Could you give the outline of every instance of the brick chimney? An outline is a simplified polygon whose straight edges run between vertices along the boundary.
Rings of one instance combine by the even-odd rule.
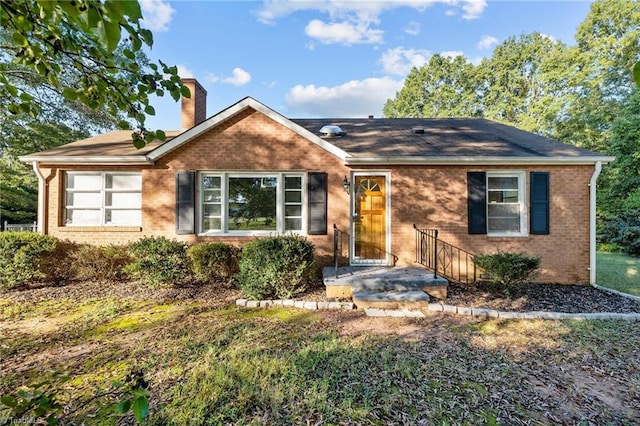
[[[189,88],[191,94],[190,98],[182,97],[181,120],[181,126],[183,130],[189,129],[206,120],[206,101],[207,91],[200,85],[196,79],[190,78],[184,78],[181,80],[184,86]]]

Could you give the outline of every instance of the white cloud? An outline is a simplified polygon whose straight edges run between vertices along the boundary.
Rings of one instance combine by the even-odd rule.
[[[260,9],[255,12],[259,21],[268,24],[274,24],[279,18],[302,11],[317,11],[327,14],[330,19],[326,22],[316,19],[310,21],[305,30],[308,35],[325,43],[382,43],[383,31],[377,28],[380,23],[380,14],[384,11],[404,7],[409,7],[421,12],[435,3],[443,3],[454,9],[447,10],[447,15],[452,10],[461,10],[463,19],[474,19],[479,17],[487,6],[487,0],[401,0],[359,1],[329,0],[317,1],[283,0],[277,1],[273,0],[264,2]],[[405,32],[414,35],[418,34],[420,28],[414,23],[410,23]]]
[[[242,86],[250,82],[252,78],[250,74],[246,71],[238,67],[237,67],[232,70],[232,75],[227,77],[220,76],[216,74],[211,72],[206,75],[205,80],[210,83],[217,83],[219,82],[227,84],[231,84],[237,86]]]
[[[542,33],[539,35],[543,38],[550,40],[551,42],[555,42],[557,41],[555,37],[554,36]]]
[[[418,22],[412,21],[404,28],[404,32],[410,35],[417,36],[420,32],[420,25]]]
[[[400,90],[403,84],[403,80],[395,80],[389,77],[369,78],[360,81],[356,80],[350,81],[338,86],[329,87],[310,85],[297,85],[290,90],[286,97],[286,103],[292,115],[311,117],[356,117],[365,118],[370,114],[381,116],[384,103],[395,95],[396,91]]]
[[[440,56],[446,58],[451,58],[451,59],[455,58],[459,56],[464,56],[464,52],[460,51],[442,51],[444,52],[440,52]]]
[[[463,17],[465,19],[475,19],[479,17],[487,6],[487,0],[465,0],[462,6],[463,12],[464,10]]]
[[[144,18],[143,21],[143,25],[150,30],[159,32],[168,31],[172,16],[175,12],[171,5],[162,0],[141,0],[140,3],[142,13]]]
[[[246,71],[237,67],[233,69],[232,76],[224,78],[220,81],[230,84],[237,86],[243,86],[251,81],[251,75]]]
[[[477,44],[478,49],[484,50],[486,49],[490,49],[500,41],[498,39],[492,36],[487,35],[483,35],[480,40]]]
[[[178,74],[181,78],[194,78],[194,75],[192,71],[185,66],[181,64],[179,64],[175,66],[177,66]]]
[[[381,63],[384,73],[404,76],[408,74],[413,67],[419,67],[427,63],[432,54],[429,50],[413,49],[406,49],[402,47],[399,47],[387,50],[382,56],[379,62]]]
[[[370,28],[368,23],[363,23],[353,24],[348,22],[332,23],[325,23],[316,19],[309,22],[304,31],[308,36],[317,40],[325,44],[329,44],[338,43],[347,45],[365,43],[380,43],[382,40],[383,31]]]

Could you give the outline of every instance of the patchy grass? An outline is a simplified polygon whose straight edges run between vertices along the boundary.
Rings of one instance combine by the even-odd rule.
[[[432,314],[420,320],[366,317],[360,312],[314,312],[290,309],[240,311],[204,301],[161,301],[87,297],[82,300],[53,299],[40,302],[0,299],[0,395],[42,379],[57,380],[54,372],[69,372],[72,380],[56,383],[60,400],[68,407],[64,423],[116,424],[109,395],[95,401],[91,398],[133,369],[142,368],[151,384],[151,425],[246,424],[371,424],[597,424],[628,425],[640,423],[640,323],[612,321],[498,321]],[[125,418],[121,424],[132,423],[133,418]]]
[[[640,296],[640,258],[633,257],[620,253],[597,252],[597,283],[602,286],[610,288],[633,295]]]

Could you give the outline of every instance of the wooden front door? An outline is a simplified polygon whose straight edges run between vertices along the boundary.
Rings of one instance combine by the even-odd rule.
[[[355,177],[353,204],[353,263],[374,264],[387,264],[387,229],[386,200],[386,177],[382,175],[364,175]]]

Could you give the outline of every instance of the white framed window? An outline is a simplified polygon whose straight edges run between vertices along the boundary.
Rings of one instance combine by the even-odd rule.
[[[525,173],[516,171],[493,171],[486,173],[487,203],[487,234],[497,236],[506,236],[527,235],[525,199]]]
[[[303,189],[305,178],[303,173],[282,173],[278,172],[268,173],[253,172],[233,173],[216,173],[202,172],[199,179],[199,233],[204,234],[223,234],[253,235],[290,232],[297,233],[304,233],[305,214]]]
[[[69,226],[141,226],[141,210],[142,200],[141,196],[142,184],[141,172],[104,172],[65,172],[64,187],[64,225]]]

